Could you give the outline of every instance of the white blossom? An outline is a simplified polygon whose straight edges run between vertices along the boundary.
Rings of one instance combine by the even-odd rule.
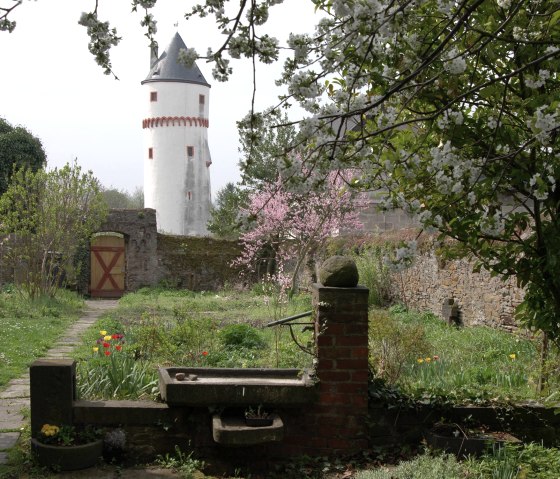
[[[544,111],[548,106],[544,105],[536,109],[535,117],[527,121],[527,125],[532,128],[536,138],[541,144],[545,145],[550,142],[550,134],[553,130],[557,129],[560,125],[557,118],[557,112],[551,113],[544,113]]]
[[[446,59],[444,63],[444,70],[453,75],[458,75],[462,73],[466,70],[467,65],[465,60],[463,56],[459,55],[458,51],[454,48],[453,48],[447,52]]]
[[[192,67],[199,56],[194,48],[188,48],[186,49],[180,49],[178,55],[178,61],[188,67]]]
[[[480,225],[482,233],[491,236],[499,236],[504,230],[504,219],[499,211],[495,212],[493,215],[489,216],[486,210],[481,217]]]
[[[537,80],[532,79],[534,78],[528,77],[525,79],[525,83],[528,87],[532,89],[536,89],[542,87],[550,77],[550,71],[548,70],[541,69],[539,72],[539,76]]]
[[[444,111],[442,115],[438,119],[437,124],[439,128],[443,130],[447,128],[451,122],[457,125],[462,125],[464,120],[463,115],[461,111],[454,111],[450,109]]]

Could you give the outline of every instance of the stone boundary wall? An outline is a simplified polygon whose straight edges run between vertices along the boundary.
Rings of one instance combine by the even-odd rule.
[[[431,246],[420,252],[411,267],[392,276],[391,290],[393,298],[411,308],[419,310],[427,310],[441,317],[443,304],[447,299],[454,299],[458,306],[460,323],[467,325],[484,325],[509,330],[516,329],[516,322],[514,317],[515,309],[523,300],[524,291],[516,285],[515,277],[505,281],[497,277],[492,277],[488,271],[483,269],[478,273],[473,272],[474,261],[466,259],[443,261]]]
[[[414,407],[397,407],[393,404],[384,404],[370,400],[369,411],[369,437],[371,446],[385,446],[393,444],[406,444],[417,445],[423,438],[426,432],[437,422],[444,421],[449,423],[466,424],[482,424],[494,431],[503,431],[508,432],[524,442],[532,442],[541,443],[548,447],[553,446],[557,447],[560,442],[560,415],[556,414],[557,407],[546,407],[539,404],[516,404],[492,407],[478,406],[450,406],[424,405],[418,404]]]
[[[156,286],[160,284],[196,291],[221,289],[226,283],[235,284],[242,282],[239,271],[229,265],[241,252],[241,247],[237,241],[221,240],[204,237],[191,237],[157,234],[155,209],[111,209],[107,219],[98,232],[115,232],[125,235],[125,292],[135,291],[146,286]],[[82,273],[79,279],[78,290],[85,295],[89,293],[90,259],[88,247],[82,254]],[[251,276],[244,281],[252,281]]]
[[[161,282],[173,287],[198,291],[215,291],[227,285],[238,285],[253,281],[251,277],[243,277],[239,268],[232,267],[231,262],[241,254],[241,245],[235,241],[215,239],[207,237],[194,237],[176,236],[157,234],[157,258],[158,266],[157,276]]]

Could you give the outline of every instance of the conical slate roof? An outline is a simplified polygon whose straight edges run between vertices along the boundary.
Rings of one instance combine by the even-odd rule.
[[[179,33],[176,33],[171,42],[164,52],[152,66],[148,76],[142,83],[164,81],[192,83],[205,85],[210,87],[210,85],[205,79],[198,67],[194,64],[189,68],[177,61],[179,57],[179,50],[187,48]]]

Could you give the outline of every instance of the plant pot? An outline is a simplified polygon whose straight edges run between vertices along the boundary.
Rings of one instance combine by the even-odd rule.
[[[458,458],[466,457],[470,455],[475,456],[480,456],[490,447],[494,445],[502,445],[506,443],[518,443],[522,441],[507,433],[487,431],[474,433],[466,435],[461,433],[457,436],[451,435],[446,432],[432,430],[426,433],[426,441],[428,446],[454,455]]]
[[[94,466],[98,460],[102,456],[103,450],[103,439],[81,445],[66,446],[46,444],[39,442],[36,438],[31,438],[31,449],[33,454],[39,465],[46,467],[50,467],[65,471],[83,469]]]
[[[273,423],[273,418],[271,417],[264,418],[256,417],[246,417],[245,420],[246,425],[252,427],[268,427],[272,425]]]

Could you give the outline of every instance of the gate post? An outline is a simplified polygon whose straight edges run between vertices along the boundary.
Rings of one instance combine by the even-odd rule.
[[[76,363],[71,359],[40,359],[32,363],[30,367],[30,395],[31,417],[31,435],[34,439],[44,424],[60,425],[73,425],[73,402],[75,398],[75,380],[76,373],[75,369]]]
[[[327,438],[327,448],[334,453],[352,453],[367,449],[368,381],[368,300],[369,290],[363,286],[349,287],[331,287],[315,284],[313,288],[313,303],[316,314],[315,320],[317,361],[316,372],[319,382],[319,401],[314,408],[316,433],[319,437]]]

